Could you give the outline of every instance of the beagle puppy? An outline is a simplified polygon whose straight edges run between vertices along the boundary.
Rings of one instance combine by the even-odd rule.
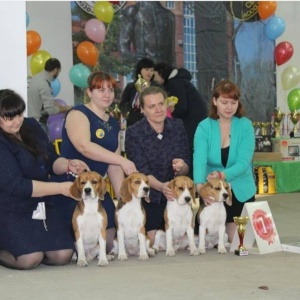
[[[232,195],[230,185],[223,180],[217,179],[211,179],[201,186],[199,193],[201,198],[204,199],[210,197],[214,198],[216,200],[209,205],[205,206],[204,207],[204,203],[200,203],[199,209],[197,215],[199,223],[199,247],[198,249],[200,254],[206,253],[205,248],[211,249],[216,245],[218,245],[218,253],[223,254],[228,253],[224,245],[228,246],[228,237],[225,231],[226,215],[226,210],[224,204],[225,201],[228,206],[232,206]]]
[[[90,171],[81,174],[76,178],[70,189],[71,195],[79,201],[74,211],[72,221],[73,229],[75,234],[75,238],[77,251],[77,265],[81,267],[86,266],[98,255],[98,266],[108,266],[108,259],[106,253],[106,238],[107,216],[106,212],[101,203],[104,200],[104,196],[106,192],[106,183],[103,177],[96,172]]]
[[[118,260],[123,261],[127,260],[129,255],[138,255],[140,260],[148,260],[149,256],[155,256],[155,251],[150,246],[150,241],[145,230],[146,216],[141,201],[143,197],[148,202],[150,202],[149,196],[150,192],[149,180],[147,176],[141,173],[136,172],[131,174],[123,180],[120,190],[120,198],[116,207],[115,218],[117,226],[117,239],[115,239],[113,248],[109,255],[118,256]]]
[[[154,244],[153,248],[157,251],[162,250],[166,250],[166,256],[175,256],[177,250],[183,250],[189,247],[190,255],[195,256],[199,254],[195,243],[194,232],[194,222],[192,206],[192,200],[195,204],[195,186],[193,181],[188,176],[177,176],[169,184],[170,189],[171,189],[177,197],[171,201],[167,201],[167,203],[164,214],[165,226],[165,232],[158,230],[155,236]]]

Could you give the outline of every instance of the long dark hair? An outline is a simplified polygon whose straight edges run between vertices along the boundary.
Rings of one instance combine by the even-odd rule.
[[[4,119],[11,119],[19,115],[23,114],[26,108],[26,104],[19,94],[18,94],[12,90],[8,89],[2,89],[0,92],[0,117]],[[24,123],[23,123],[20,129],[20,135],[22,140],[17,139],[14,135],[6,132],[0,127],[0,133],[7,137],[10,140],[12,140],[21,145],[27,149],[36,157],[41,155],[47,158],[47,154],[39,145],[35,132],[29,127]]]

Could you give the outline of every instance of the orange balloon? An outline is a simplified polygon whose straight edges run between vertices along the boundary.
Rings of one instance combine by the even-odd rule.
[[[266,19],[273,15],[275,13],[277,6],[277,2],[275,1],[259,1],[258,6],[258,12],[261,19]]]
[[[78,58],[80,59],[82,63],[93,67],[96,65],[98,58],[99,53],[97,48],[96,47],[93,43],[88,41],[84,41],[84,42],[79,43],[76,50]]]
[[[35,31],[27,31],[27,56],[29,56],[36,52],[40,47],[41,45],[41,38],[39,34]]]

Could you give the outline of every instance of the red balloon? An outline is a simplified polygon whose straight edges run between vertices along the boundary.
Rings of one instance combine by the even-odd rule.
[[[288,42],[284,41],[276,45],[274,53],[276,63],[278,66],[283,64],[287,62],[292,56],[294,51],[292,44]]]
[[[274,14],[276,10],[277,6],[277,2],[275,1],[259,1],[258,4],[258,12],[261,19],[263,20],[268,18]]]

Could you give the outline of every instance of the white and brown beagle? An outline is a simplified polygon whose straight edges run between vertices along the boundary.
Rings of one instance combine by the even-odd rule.
[[[128,255],[138,255],[140,260],[148,260],[149,256],[155,256],[155,251],[150,246],[150,241],[145,230],[146,216],[141,201],[143,197],[148,202],[150,202],[149,196],[150,190],[149,181],[148,177],[141,173],[136,172],[131,174],[123,180],[120,190],[120,198],[116,209],[115,216],[117,227],[117,240],[114,240],[114,246],[110,253],[111,255],[118,256],[118,260],[123,261],[128,259]]]
[[[104,199],[104,196],[106,192],[106,183],[103,177],[96,172],[90,171],[81,174],[76,178],[70,190],[71,195],[79,201],[73,214],[72,223],[75,236],[78,257],[77,261],[77,265],[81,267],[86,266],[98,255],[98,266],[108,266],[108,259],[106,253],[106,237],[107,217],[106,212],[101,203]]]
[[[206,253],[205,248],[210,249],[217,245],[218,245],[218,253],[223,254],[227,253],[225,246],[228,246],[228,237],[225,231],[226,215],[226,210],[224,204],[225,201],[228,206],[232,206],[232,195],[230,185],[223,180],[217,179],[211,179],[201,186],[199,193],[201,198],[204,199],[210,197],[214,198],[216,200],[209,205],[205,206],[201,203],[197,214],[199,223],[199,247],[198,249],[200,254]]]
[[[192,208],[192,200],[195,204],[195,186],[193,181],[188,176],[177,176],[169,184],[169,186],[177,197],[172,201],[167,201],[167,205],[164,213],[165,225],[165,232],[161,230],[157,230],[153,247],[156,251],[162,250],[166,250],[166,256],[175,256],[177,250],[183,250],[189,248],[191,255],[195,256],[199,254],[195,243],[194,232],[194,216]]]

